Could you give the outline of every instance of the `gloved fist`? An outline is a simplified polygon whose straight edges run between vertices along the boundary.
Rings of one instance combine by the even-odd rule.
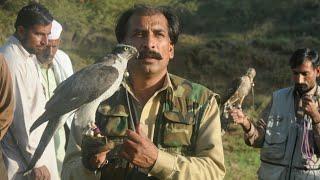
[[[82,162],[84,166],[88,169],[93,171],[98,169],[102,167],[104,165],[108,163],[107,158],[107,153],[114,148],[114,144],[112,141],[108,141],[106,137],[102,135],[98,127],[93,123],[89,123],[83,134],[83,137],[81,147]]]

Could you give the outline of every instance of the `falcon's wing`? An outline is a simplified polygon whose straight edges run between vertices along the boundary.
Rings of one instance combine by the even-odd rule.
[[[109,66],[99,63],[97,63],[85,68],[71,76],[56,88],[53,95],[46,105],[46,109],[62,115],[75,109],[79,107],[84,104],[92,101],[104,93],[115,81],[119,76],[118,70],[113,67]]]
[[[226,91],[224,92],[226,92],[221,99],[222,99],[221,104],[224,104],[228,99],[232,97],[232,95],[236,93],[238,90],[240,86],[242,81],[241,77],[237,77],[239,78],[234,79],[231,84],[230,83]]]

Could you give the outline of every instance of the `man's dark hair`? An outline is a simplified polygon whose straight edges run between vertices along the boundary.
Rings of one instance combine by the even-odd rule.
[[[22,8],[18,13],[17,18],[15,24],[15,28],[17,31],[18,26],[22,26],[27,29],[34,25],[47,25],[51,23],[53,19],[53,18],[49,11],[43,5],[36,3],[32,3]]]
[[[291,68],[295,68],[299,66],[305,62],[306,61],[311,61],[314,68],[319,66],[320,65],[318,53],[316,50],[311,50],[308,48],[304,48],[300,49],[297,49],[293,54],[290,59],[289,63]]]
[[[134,7],[127,10],[118,18],[117,24],[115,30],[116,38],[119,43],[123,42],[124,39],[126,35],[128,28],[128,22],[131,16],[134,15],[150,15],[159,14],[157,13],[163,14],[166,18],[168,22],[169,35],[171,42],[171,43],[176,44],[178,40],[178,37],[181,31],[181,25],[179,17],[175,13],[172,8],[165,6],[154,7],[140,4],[139,5],[135,5]]]

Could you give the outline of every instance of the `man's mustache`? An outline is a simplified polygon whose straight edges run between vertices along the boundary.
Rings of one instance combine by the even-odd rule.
[[[48,56],[43,56],[44,58],[50,60],[54,58],[54,56],[50,56],[52,55]]]
[[[308,86],[305,84],[301,84],[297,83],[296,82],[295,87],[300,93],[303,93],[307,91],[308,90]]]
[[[297,83],[294,85],[298,88],[307,88],[307,85],[305,84],[301,84]]]
[[[151,50],[146,50],[148,51],[143,51],[139,52],[139,56],[138,59],[153,58],[153,59],[162,60],[162,58],[161,54],[155,51]]]

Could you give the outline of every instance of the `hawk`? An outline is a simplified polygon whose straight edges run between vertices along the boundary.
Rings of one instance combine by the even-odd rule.
[[[254,68],[249,68],[246,73],[246,74],[234,80],[231,85],[227,90],[227,91],[225,95],[222,99],[222,109],[223,107],[221,119],[222,128],[223,130],[227,129],[227,127],[229,123],[228,110],[235,108],[237,108],[241,109],[242,104],[244,99],[249,93],[252,88],[253,88],[254,84],[253,80],[256,74],[256,72]]]
[[[95,116],[96,110],[101,102],[112,96],[119,87],[122,81],[124,73],[126,69],[128,60],[133,59],[138,57],[138,52],[136,48],[128,45],[120,44],[113,49],[112,53],[104,57],[103,60],[89,66],[77,72],[64,81],[55,89],[54,94],[47,103],[45,107],[45,111],[33,124],[30,129],[30,133],[44,122],[49,121],[43,133],[39,143],[25,173],[31,170],[39,159],[57,129],[58,129],[66,123],[60,121],[62,116],[69,112],[77,110],[76,116],[82,117],[76,120],[83,121],[85,122],[78,122],[82,124],[87,124],[90,122],[95,122]]]

